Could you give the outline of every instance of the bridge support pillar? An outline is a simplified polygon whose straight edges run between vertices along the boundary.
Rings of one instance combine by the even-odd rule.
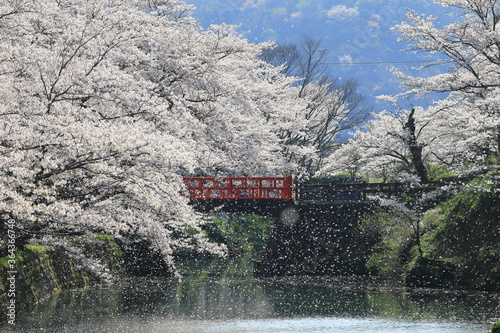
[[[283,274],[278,274],[278,272],[288,272],[291,264],[290,260],[294,255],[294,250],[292,249],[294,236],[297,223],[300,221],[300,213],[297,205],[291,205],[281,209],[276,216],[276,223],[268,242],[264,256],[262,261],[255,263],[255,275],[260,276],[266,276],[285,275]]]
[[[370,208],[371,204],[346,204],[344,205],[314,205],[288,206],[282,209],[278,216],[276,224],[268,243],[266,250],[261,262],[255,264],[255,275],[260,276],[313,275],[366,274],[365,264],[371,249],[376,240],[374,235],[367,235],[361,232],[358,227],[361,213]]]

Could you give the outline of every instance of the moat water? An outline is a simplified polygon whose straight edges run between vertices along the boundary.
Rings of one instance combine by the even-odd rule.
[[[64,291],[36,306],[17,315],[15,327],[7,324],[0,325],[0,331],[13,332],[82,332],[86,333],[101,332],[231,333],[242,332],[372,332],[464,333],[487,332],[491,322],[500,317],[500,296],[496,294],[425,290],[410,290],[371,279],[347,277],[292,277],[268,279],[253,278],[250,260],[233,259],[190,262],[181,264],[180,268],[184,275],[181,281],[144,278],[131,279],[110,285]]]

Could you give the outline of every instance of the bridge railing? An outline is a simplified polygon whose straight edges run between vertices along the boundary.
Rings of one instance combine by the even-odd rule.
[[[334,184],[331,183],[327,184],[305,184],[299,185],[297,198],[301,202],[324,202],[357,201],[366,199],[366,195],[364,192],[364,184]]]
[[[312,202],[321,203],[334,202],[357,201],[367,200],[368,194],[381,193],[390,195],[403,192],[410,193],[416,193],[429,191],[434,189],[439,185],[438,183],[426,184],[423,186],[417,187],[413,187],[408,184],[402,183],[330,183],[326,184],[303,184],[299,185],[297,199],[301,202]]]
[[[214,199],[240,199],[244,200],[251,199],[293,199],[293,181],[291,176],[287,177],[184,177],[184,182],[187,190],[186,195],[191,199],[199,200]]]
[[[429,191],[439,187],[440,183],[431,183],[420,186],[413,186],[403,183],[338,183],[316,184],[300,184],[294,188],[292,176],[286,177],[183,177],[186,189],[185,196],[193,200],[222,199],[277,199],[296,200],[300,202],[317,203],[325,203],[367,200],[368,194],[381,193],[389,195],[405,192],[410,193],[416,193]]]

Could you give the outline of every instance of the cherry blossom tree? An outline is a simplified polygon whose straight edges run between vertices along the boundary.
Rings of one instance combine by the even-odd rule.
[[[394,71],[402,80],[405,92],[393,97],[385,96],[380,97],[393,103],[396,112],[383,112],[355,133],[355,139],[345,147],[341,148],[332,160],[331,168],[340,168],[339,161],[344,159],[348,164],[359,160],[364,168],[393,178],[402,172],[406,173],[411,169],[421,180],[426,181],[430,165],[444,165],[452,169],[458,175],[466,175],[488,168],[493,179],[497,173],[497,163],[487,162],[499,154],[500,115],[498,101],[499,70],[497,24],[500,7],[497,1],[481,0],[464,1],[436,0],[440,5],[456,7],[464,12],[455,22],[440,28],[436,17],[420,15],[412,11],[408,11],[408,21],[394,27],[402,34],[401,41],[408,43],[408,51],[441,55],[440,60],[430,62],[423,67],[448,65],[447,72],[426,76],[409,76],[400,71]],[[448,94],[426,109],[419,107],[403,109],[398,101],[437,92]]]
[[[483,142],[483,149],[489,153],[498,155],[500,148],[500,120],[498,102],[500,75],[500,61],[499,52],[500,38],[498,34],[498,18],[500,11],[500,5],[497,1],[487,0],[434,0],[440,5],[454,7],[462,12],[462,18],[451,24],[441,27],[435,24],[437,17],[420,15],[412,11],[408,12],[408,21],[394,27],[402,34],[401,40],[409,44],[408,50],[415,52],[422,52],[441,55],[441,60],[430,62],[426,66],[448,64],[449,71],[427,77],[412,77],[400,72],[396,72],[403,80],[404,85],[411,94],[425,94],[433,92],[455,92],[448,97],[453,101],[462,103],[463,112],[469,113],[476,109],[481,110],[482,125],[475,129],[479,132],[488,132],[489,142]]]
[[[452,225],[453,234],[450,241],[470,239],[470,234],[485,232],[480,229],[471,231],[469,223],[476,217],[470,216],[448,217],[434,225],[425,222],[424,216],[432,216],[434,208],[459,193],[457,197],[486,198],[493,204],[498,197],[500,139],[499,87],[500,81],[498,24],[500,11],[500,5],[497,1],[485,0],[434,0],[438,4],[455,7],[463,12],[456,22],[445,26],[440,26],[437,17],[420,15],[412,11],[408,11],[408,21],[394,27],[402,34],[401,41],[408,43],[408,51],[431,54],[435,60],[425,65],[420,69],[439,65],[439,74],[412,76],[397,70],[393,72],[402,79],[404,92],[395,96],[380,96],[392,104],[393,109],[373,115],[373,119],[357,129],[351,140],[334,152],[322,172],[339,173],[349,169],[358,171],[362,174],[408,183],[411,190],[391,198],[379,194],[380,204],[391,209],[390,223],[398,224],[407,223],[411,241],[417,250],[413,257],[433,256],[432,249],[424,249],[422,235],[427,232],[428,237],[432,237],[432,229],[460,223],[468,232],[459,234]],[[441,178],[435,171],[444,169],[448,178],[458,184],[454,186],[444,186],[433,192],[420,191],[424,183]],[[442,93],[443,98],[426,107],[414,106],[402,107],[402,101],[414,101],[416,97],[430,96],[435,97],[435,93]],[[481,217],[490,223],[489,216],[493,216],[495,207],[489,207]],[[402,250],[407,243],[400,241],[396,250]],[[489,255],[495,252],[481,249]],[[392,241],[391,235],[386,235],[387,239]],[[476,260],[469,260],[472,266]],[[459,253],[454,259],[461,258]]]
[[[282,153],[280,133],[285,130],[300,133],[305,127],[296,121],[308,101],[297,100],[297,88],[291,86],[294,80],[279,74],[280,70],[258,59],[265,45],[250,44],[239,36],[231,26],[216,26],[204,31],[189,14],[192,7],[178,0],[150,1],[106,0],[89,1],[63,0],[11,0],[0,5],[0,148],[0,214],[2,221],[15,220],[19,236],[18,246],[35,241],[50,246],[63,246],[88,267],[100,272],[99,264],[89,261],[80,250],[65,240],[64,235],[108,233],[126,242],[144,241],[173,268],[172,252],[179,249],[220,254],[225,250],[209,243],[200,232],[201,220],[182,195],[181,175],[200,174],[277,174],[295,168]]]
[[[324,169],[333,172],[341,172],[348,169],[355,169],[362,173],[385,179],[400,180],[413,177],[420,182],[428,182],[430,178],[434,178],[431,166],[441,165],[459,172],[462,168],[464,162],[473,160],[477,162],[477,151],[488,138],[488,133],[476,132],[477,124],[476,119],[482,119],[479,110],[472,110],[465,112],[461,105],[447,99],[427,108],[419,107],[404,109],[395,103],[396,112],[385,111],[372,115],[373,119],[362,126],[353,134],[353,138],[335,152]]]

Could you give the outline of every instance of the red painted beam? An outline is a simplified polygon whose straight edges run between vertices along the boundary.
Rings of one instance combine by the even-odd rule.
[[[293,199],[293,183],[292,176],[286,177],[184,177],[183,179],[190,199],[278,199]]]

